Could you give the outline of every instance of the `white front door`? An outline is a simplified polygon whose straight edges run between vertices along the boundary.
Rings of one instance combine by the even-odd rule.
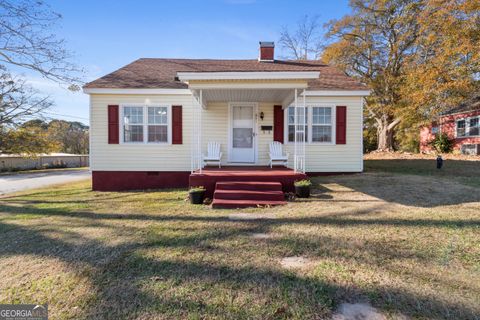
[[[230,162],[255,163],[255,107],[254,105],[244,104],[246,105],[236,104],[231,106],[230,111],[230,131]]]

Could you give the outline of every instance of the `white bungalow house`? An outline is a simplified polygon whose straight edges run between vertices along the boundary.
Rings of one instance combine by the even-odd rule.
[[[260,41],[259,58],[250,60],[168,59],[145,58],[137,60],[84,86],[84,92],[90,95],[91,166],[94,190],[117,190],[180,187],[191,185],[205,185],[210,196],[216,191],[215,201],[226,205],[241,206],[243,200],[258,198],[257,204],[269,199],[253,192],[262,189],[261,183],[273,182],[280,183],[283,191],[291,190],[293,181],[306,175],[361,172],[363,168],[362,149],[362,110],[364,97],[369,94],[368,88],[334,68],[316,60],[302,61],[274,60],[274,43]],[[238,184],[238,189],[251,189],[252,194],[243,194],[239,200],[234,191],[224,199],[220,198],[219,181],[228,182],[238,181],[255,184],[251,188]],[[284,158],[286,167],[270,166],[272,158],[280,155],[269,154],[272,141],[281,142],[280,153]],[[205,162],[210,147],[214,158],[221,154],[219,161]],[[232,185],[224,188],[237,191]],[[211,148],[219,145],[218,152]]]

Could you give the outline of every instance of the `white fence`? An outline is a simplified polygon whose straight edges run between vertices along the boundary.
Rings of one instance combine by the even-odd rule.
[[[0,156],[0,171],[17,170],[21,170],[36,169],[56,167],[89,167],[89,155],[46,155],[44,156],[40,156],[33,158],[17,156]]]

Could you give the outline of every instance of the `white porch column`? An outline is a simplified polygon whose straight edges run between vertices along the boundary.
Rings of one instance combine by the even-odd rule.
[[[199,130],[197,134],[198,138],[198,150],[199,168],[201,174],[204,166],[202,154],[202,142],[203,122],[203,112],[202,108],[203,100],[203,91],[204,90],[200,89],[199,98],[199,104],[198,108],[199,114]]]
[[[294,89],[294,171],[297,172],[298,164],[298,112],[297,93],[297,89]]]
[[[200,96],[196,97],[195,92],[192,92],[192,123],[191,154],[191,171],[192,173],[198,170],[201,174],[203,168],[202,149],[202,97],[203,93],[202,90],[199,90],[199,95]]]
[[[298,100],[298,90],[295,88],[294,109],[295,110],[294,115],[295,119],[294,124],[295,129],[294,140],[294,168],[295,172],[305,172],[305,146],[306,132],[307,128],[305,124],[307,118],[305,102],[305,89],[302,93],[303,97],[302,103],[303,104],[299,105]],[[303,117],[300,120],[300,115]]]

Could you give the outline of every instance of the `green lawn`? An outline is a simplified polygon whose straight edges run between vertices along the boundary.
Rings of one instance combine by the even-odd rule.
[[[265,218],[258,220],[230,220],[229,215],[239,211],[213,210],[204,206],[192,206],[185,201],[186,190],[139,192],[92,192],[88,181],[46,189],[30,191],[0,199],[0,303],[48,303],[51,319],[83,318],[114,319],[170,319],[174,318],[197,319],[329,319],[341,302],[368,302],[388,317],[403,315],[411,318],[466,319],[480,318],[480,162],[466,164],[449,161],[441,172],[431,169],[431,162],[404,162],[393,160],[367,160],[365,174],[314,178],[313,198],[292,202],[283,207],[240,210],[246,213],[265,214]],[[281,258],[301,255],[308,262],[302,268],[288,269],[282,267]],[[251,237],[258,233],[265,237]]]

